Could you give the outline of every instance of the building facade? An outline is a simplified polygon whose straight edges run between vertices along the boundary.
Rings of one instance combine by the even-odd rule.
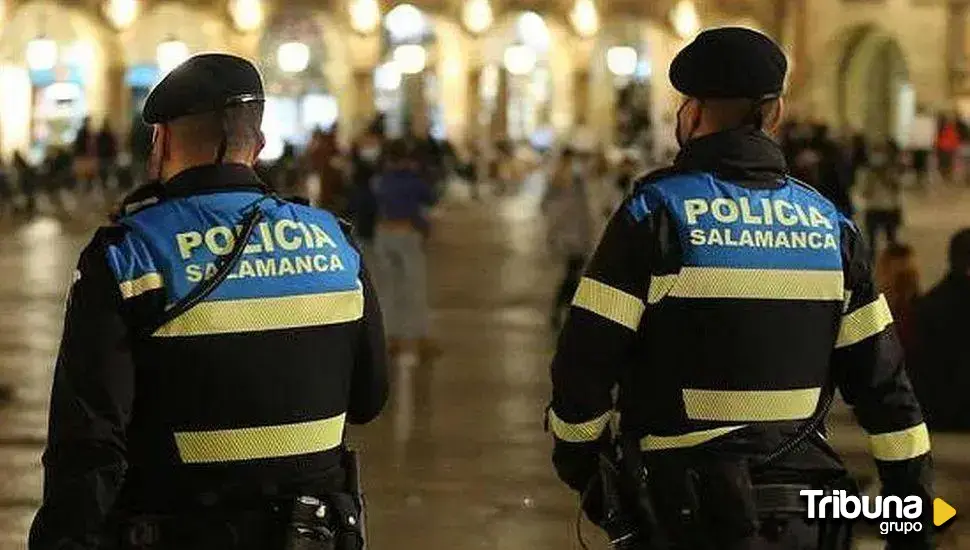
[[[917,104],[936,110],[965,108],[962,98],[970,88],[967,67],[967,3],[938,0],[589,0],[304,0],[0,0],[0,151],[8,157],[13,151],[67,143],[85,115],[125,132],[151,86],[173,66],[193,52],[229,51],[257,61],[267,81],[270,154],[285,142],[303,143],[312,128],[335,128],[345,141],[381,111],[391,132],[427,130],[465,145],[484,139],[532,140],[539,145],[562,138],[581,126],[603,142],[625,146],[637,140],[649,140],[657,151],[672,146],[672,127],[679,99],[667,83],[666,72],[674,53],[701,28],[731,24],[750,26],[775,36],[792,57],[788,99],[798,117],[824,120],[837,128],[882,136],[902,136]]]

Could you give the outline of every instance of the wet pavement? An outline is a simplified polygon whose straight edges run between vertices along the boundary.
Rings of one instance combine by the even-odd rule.
[[[363,452],[372,548],[472,549],[507,550],[578,548],[573,525],[576,514],[576,499],[555,479],[549,459],[550,440],[542,430],[541,415],[549,394],[547,366],[555,342],[548,326],[548,308],[559,273],[558,261],[544,252],[545,239],[532,191],[514,199],[493,199],[478,203],[462,199],[460,187],[439,207],[430,244],[433,332],[444,353],[432,366],[399,365],[394,368],[391,401],[383,416],[370,426],[352,430],[352,439]],[[64,298],[77,255],[95,223],[90,214],[83,220],[64,221],[45,216],[25,224],[0,219],[0,383],[14,386],[13,400],[0,407],[0,550],[21,549],[41,491],[40,455],[44,440],[50,377],[61,329]],[[926,287],[943,273],[947,238],[959,225],[970,225],[970,190],[946,189],[911,199],[904,239],[917,247]],[[970,436],[934,436],[941,494],[959,509],[970,509]],[[833,439],[855,468],[868,469],[864,441],[843,407],[833,414]],[[604,548],[602,538],[587,525],[584,531],[593,548]],[[970,530],[970,523],[959,520],[950,537]],[[969,537],[950,546],[970,548]]]

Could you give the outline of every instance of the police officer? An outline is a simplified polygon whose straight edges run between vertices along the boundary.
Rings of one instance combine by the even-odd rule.
[[[131,194],[114,226],[100,228],[80,257],[69,300],[52,393],[43,502],[30,531],[29,548],[281,548],[295,502],[315,506],[312,514],[343,521],[320,527],[318,535],[342,536],[347,528],[354,547],[360,540],[357,504],[348,509],[350,472],[344,441],[345,423],[364,424],[379,415],[387,396],[386,362],[379,304],[356,247],[333,214],[272,196],[252,168],[265,141],[260,131],[264,96],[260,75],[248,61],[225,54],[205,54],[192,57],[167,75],[152,91],[142,111],[145,122],[155,127],[149,173],[159,180]]]
[[[677,115],[677,138],[682,148],[672,166],[644,177],[611,220],[577,290],[552,366],[553,395],[546,421],[555,438],[554,463],[560,477],[577,492],[585,492],[587,516],[604,526],[618,518],[598,465],[611,456],[611,424],[614,408],[619,414],[619,440],[645,481],[638,509],[641,526],[639,547],[617,539],[616,546],[647,548],[817,548],[843,548],[845,533],[824,522],[806,522],[808,499],[801,490],[850,488],[841,462],[819,432],[834,387],[838,389],[866,431],[885,494],[922,497],[922,532],[888,538],[904,548],[931,548],[929,438],[905,371],[887,303],[872,283],[866,248],[857,228],[819,193],[788,176],[781,149],[766,133],[778,125],[787,60],[777,45],[763,34],[737,27],[704,31],[677,55],[669,71],[672,83],[685,97]]]

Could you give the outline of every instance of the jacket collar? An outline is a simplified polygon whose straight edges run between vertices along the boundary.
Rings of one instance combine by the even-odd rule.
[[[674,168],[680,172],[692,171],[709,172],[722,179],[734,182],[746,183],[755,187],[777,187],[779,180],[787,174],[787,166],[784,155],[779,145],[762,131],[750,126],[714,133],[689,141],[680,152],[674,162]]]
[[[164,197],[180,197],[211,192],[236,191],[242,188],[250,188],[254,190],[267,192],[268,188],[260,179],[253,168],[242,164],[230,163],[226,164],[210,164],[193,167],[176,174],[162,185]]]
[[[242,164],[229,163],[227,164],[210,164],[193,167],[182,171],[163,183],[155,182],[141,186],[130,193],[123,201],[118,211],[112,215],[112,219],[117,220],[168,199],[203,194],[247,190],[269,194],[271,190],[263,183],[253,168]]]

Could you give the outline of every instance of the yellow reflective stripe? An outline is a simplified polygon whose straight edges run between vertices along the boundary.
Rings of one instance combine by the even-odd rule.
[[[548,418],[550,428],[555,437],[563,441],[577,443],[595,441],[602,435],[612,416],[612,411],[609,411],[589,421],[578,423],[571,423],[563,421],[555,414],[554,410],[550,409]]]
[[[847,347],[880,333],[893,322],[892,315],[884,295],[880,294],[876,300],[843,316],[835,348]]]
[[[175,440],[181,459],[185,463],[212,463],[285,457],[326,451],[337,447],[341,444],[344,430],[345,414],[315,421],[282,425],[255,427],[225,430],[174,433]]]
[[[119,283],[119,288],[123,299],[130,299],[148,291],[158,289],[164,287],[164,281],[159,273],[153,272],[131,280],[127,280]]]
[[[928,431],[925,423],[921,423],[905,430],[886,433],[869,435],[870,450],[874,458],[883,461],[897,461],[906,460],[920,456],[930,451],[930,441]]]
[[[843,301],[843,271],[823,270],[750,269],[703,267],[683,267],[669,295],[673,297],[690,298],[706,298],[784,300],[806,300]]]
[[[572,305],[589,311],[633,330],[637,330],[645,307],[642,301],[636,297],[623,291],[587,277],[583,277],[573,298]]]
[[[675,274],[669,275],[657,275],[651,277],[648,294],[648,304],[654,304],[658,302],[668,295],[676,282],[679,275]]]
[[[248,332],[335,324],[359,320],[363,315],[364,296],[360,289],[348,291],[280,297],[209,301],[201,303],[154,332],[154,336],[169,337]]]
[[[759,422],[796,420],[808,418],[814,413],[822,388],[808,388],[789,390],[763,390],[731,391],[688,389],[681,390],[687,417],[694,420]]]
[[[691,432],[684,434],[672,436],[666,436],[648,435],[642,438],[640,442],[640,447],[642,451],[655,451],[682,448],[693,447],[722,436],[747,426],[742,425],[740,426],[730,426],[706,430]]]

